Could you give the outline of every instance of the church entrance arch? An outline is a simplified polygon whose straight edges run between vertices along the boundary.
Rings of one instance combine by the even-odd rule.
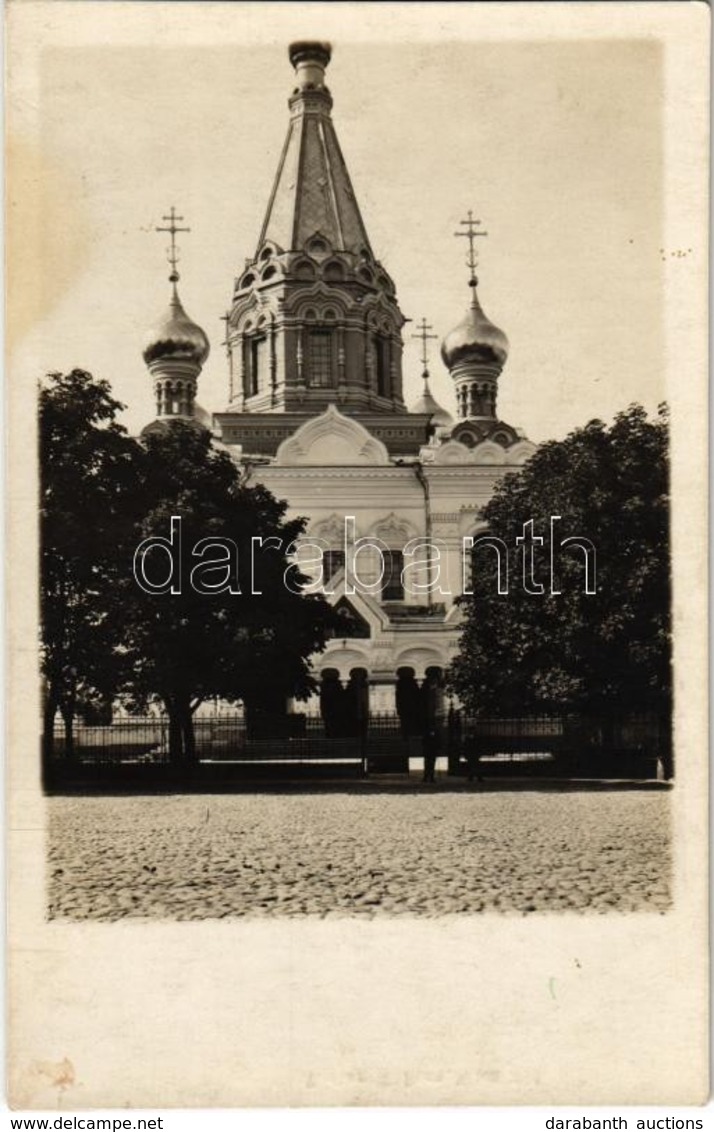
[[[330,738],[339,737],[342,713],[341,711],[343,690],[338,669],[326,668],[322,673],[320,688],[320,712],[323,722],[326,736]]]
[[[403,666],[397,669],[396,703],[403,737],[407,737],[424,735],[426,731],[435,727],[441,722],[444,708],[443,669],[435,665],[427,667],[422,681],[416,678],[414,668],[410,666]]]
[[[343,681],[338,670],[333,668],[323,669],[320,690],[320,709],[326,736],[330,738],[360,737],[367,732],[369,717],[369,686],[367,668],[355,667],[350,670],[348,679]]]
[[[351,670],[343,701],[345,734],[352,736],[363,736],[367,732],[369,717],[369,692],[368,673],[365,668],[359,667]]]
[[[422,718],[421,690],[415,676],[414,668],[404,665],[397,670],[396,707],[399,718],[402,735],[406,738],[421,735],[423,723]]]

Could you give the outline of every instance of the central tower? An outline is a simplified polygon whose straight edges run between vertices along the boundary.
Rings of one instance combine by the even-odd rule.
[[[402,317],[391,278],[373,254],[331,119],[332,97],[325,83],[325,71],[331,56],[330,45],[318,42],[297,42],[288,49],[295,72],[295,86],[288,102],[291,119],[255,255],[237,278],[227,323],[227,344],[230,368],[230,412],[263,414],[284,412],[314,415],[333,403],[348,414],[405,413],[402,391]]]

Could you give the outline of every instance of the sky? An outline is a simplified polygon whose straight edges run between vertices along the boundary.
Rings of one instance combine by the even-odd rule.
[[[435,20],[432,36],[365,41],[332,18],[324,29],[334,48],[326,78],[334,99],[333,118],[373,249],[393,278],[405,317],[404,388],[408,405],[421,394],[420,343],[411,337],[423,316],[441,338],[461,319],[469,300],[466,242],[453,236],[470,208],[490,235],[479,243],[479,297],[487,314],[510,337],[511,353],[499,382],[498,415],[537,442],[564,434],[594,417],[608,419],[635,400],[653,409],[666,395],[663,355],[663,283],[668,249],[663,247],[662,47],[654,38],[574,38],[538,33],[516,41],[446,35]],[[161,35],[160,19],[140,42],[124,42],[96,20],[93,34],[44,48],[38,73],[35,135],[11,137],[17,162],[28,170],[28,198],[14,202],[28,254],[16,256],[17,293],[24,298],[12,355],[14,380],[32,382],[44,372],[79,366],[109,380],[117,397],[128,405],[124,423],[137,431],[155,415],[151,381],[140,354],[146,331],[163,312],[169,296],[166,238],[153,230],[173,204],[192,230],[181,237],[180,294],[186,310],[208,333],[212,350],[199,381],[198,401],[208,410],[222,410],[228,399],[227,362],[221,340],[234,277],[254,252],[288,124],[287,99],[293,83],[286,45],[295,38],[315,35],[314,21],[296,11],[268,36],[234,6],[221,5],[226,19],[207,21],[202,36]],[[447,409],[456,410],[451,380],[432,342],[430,363],[432,392]]]

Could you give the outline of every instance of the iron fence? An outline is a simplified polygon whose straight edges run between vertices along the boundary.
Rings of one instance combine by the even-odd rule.
[[[447,757],[450,771],[457,773],[477,762],[497,769],[556,766],[594,765],[605,756],[623,761],[633,757],[666,758],[671,746],[662,731],[662,722],[653,716],[633,716],[610,729],[606,740],[603,720],[559,715],[471,719],[453,711],[439,721],[440,754]],[[281,737],[252,735],[242,715],[226,714],[194,718],[194,728],[197,760],[202,763],[361,763],[364,770],[409,770],[410,761],[424,756],[421,735],[405,735],[397,713],[372,714],[365,722],[360,734],[334,736],[319,717],[296,714],[288,732]],[[75,724],[71,761],[76,764],[143,766],[159,766],[170,763],[168,719],[158,716],[120,718],[107,725]],[[62,727],[55,728],[53,760],[69,762]],[[670,754],[665,775],[671,777],[672,767]]]
[[[380,714],[369,717],[361,734],[335,737],[327,731],[321,717],[298,716],[288,734],[281,737],[259,737],[252,735],[241,715],[222,715],[194,718],[194,733],[197,757],[201,762],[270,762],[357,761],[367,758],[407,757],[413,752],[414,742],[408,743],[403,739],[399,717]],[[118,763],[130,765],[158,765],[169,762],[169,724],[165,716],[119,718],[108,725],[88,725],[79,722],[74,726],[71,758],[78,763]],[[53,758],[66,761],[68,753],[63,727],[55,726]]]

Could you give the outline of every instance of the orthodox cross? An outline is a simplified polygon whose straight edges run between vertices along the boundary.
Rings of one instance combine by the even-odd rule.
[[[466,231],[460,231],[453,234],[457,237],[464,237],[468,239],[469,243],[469,253],[466,263],[470,270],[470,276],[469,285],[474,288],[478,282],[475,272],[478,261],[478,255],[475,246],[475,239],[478,237],[484,237],[489,234],[484,231],[478,231],[477,228],[483,223],[479,220],[474,220],[472,210],[468,210],[468,220],[462,220],[458,223],[466,227]]]
[[[165,215],[161,218],[169,223],[167,227],[155,227],[156,232],[168,232],[171,236],[171,246],[167,253],[167,258],[172,269],[170,277],[170,282],[177,282],[179,278],[176,266],[179,258],[175,237],[177,232],[189,232],[191,228],[185,227],[179,227],[176,222],[185,218],[176,214],[175,208],[173,205],[168,216]]]
[[[427,341],[430,339],[437,339],[438,335],[427,333],[434,328],[428,324],[423,316],[421,322],[417,324],[418,333],[412,335],[412,338],[420,339],[422,343],[422,355],[421,359],[423,367],[423,371],[422,375],[425,379],[428,378],[428,364]]]

